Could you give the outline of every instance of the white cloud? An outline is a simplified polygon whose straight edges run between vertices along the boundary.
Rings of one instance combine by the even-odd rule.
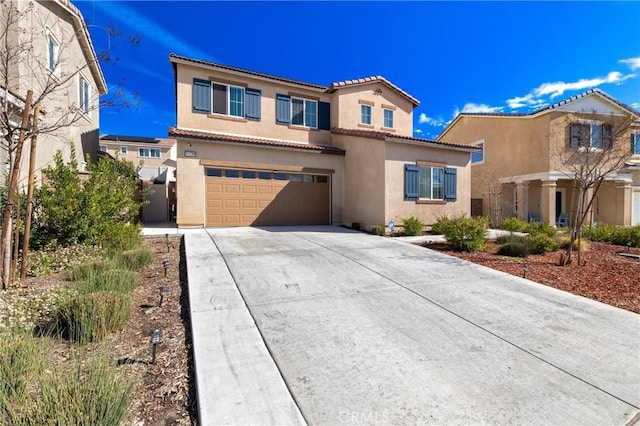
[[[414,133],[417,134],[421,134],[423,133],[421,129],[414,129]]]
[[[634,57],[636,58],[631,58],[623,59],[618,62],[623,63],[624,63],[628,65],[632,71],[633,71],[640,68],[640,57]]]
[[[427,124],[431,126],[440,127],[444,126],[445,124],[444,120],[440,119],[437,119],[429,117],[424,113],[421,113],[419,117],[419,123],[423,124]]]
[[[466,103],[460,112],[465,113],[494,113],[503,111],[504,107],[499,106],[493,107],[484,104]]]
[[[543,83],[531,93],[537,97],[548,95],[552,98],[554,98],[563,94],[567,91],[583,90],[595,87],[605,83],[614,83],[619,84],[626,80],[635,76],[635,74],[624,75],[617,71],[612,71],[605,77],[598,77],[590,79],[581,79],[577,81],[568,83],[560,81],[561,82]]]
[[[164,27],[157,24],[135,10],[123,2],[103,2],[99,1],[94,4],[102,12],[121,24],[134,29],[142,35],[142,40],[149,39],[167,48],[167,50],[182,55],[193,57],[200,59],[209,59],[210,55],[184,42]]]

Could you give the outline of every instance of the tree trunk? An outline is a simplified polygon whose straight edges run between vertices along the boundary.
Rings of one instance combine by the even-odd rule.
[[[16,205],[15,218],[14,229],[15,227],[14,242],[14,246],[12,259],[10,273],[10,285],[14,285],[15,281],[17,265],[19,250],[19,242],[21,215],[21,199],[18,188],[16,188],[16,195],[17,200]]]
[[[37,152],[37,132],[40,108],[40,104],[35,105],[33,119],[33,135],[31,139],[28,182],[27,197],[27,202],[25,218],[25,228],[23,242],[21,272],[20,276],[23,283],[24,283],[26,279],[28,258],[28,252],[30,235],[33,204],[33,195],[35,182],[35,168]]]
[[[13,208],[14,196],[18,180],[22,153],[22,149],[26,135],[26,131],[29,121],[33,92],[32,90],[28,90],[25,102],[18,143],[15,149],[15,158],[9,181],[6,206],[5,205],[4,212],[0,247],[0,251],[3,260],[2,277],[2,281],[3,289],[7,289],[9,283],[10,273],[11,247],[12,230],[11,229],[11,217],[13,213]]]

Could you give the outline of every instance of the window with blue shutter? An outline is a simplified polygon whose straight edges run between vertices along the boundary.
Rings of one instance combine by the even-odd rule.
[[[208,80],[193,79],[193,112],[204,113],[211,113],[211,84]]]
[[[260,106],[261,98],[261,91],[256,89],[247,88],[245,91],[245,117],[249,119],[260,120],[261,116],[261,104]]]
[[[419,197],[419,166],[412,164],[405,164],[405,186],[404,184],[405,193],[404,195],[406,200],[417,200]]]
[[[456,201],[457,197],[457,169],[453,168],[444,168],[444,197],[445,201]]]
[[[318,129],[325,130],[330,130],[330,103],[318,101]]]
[[[276,124],[285,124],[287,125],[291,123],[291,113],[290,98],[289,96],[277,94],[276,97]]]

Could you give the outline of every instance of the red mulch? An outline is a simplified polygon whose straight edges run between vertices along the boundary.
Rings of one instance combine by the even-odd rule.
[[[583,266],[577,265],[577,253],[573,252],[573,262],[566,266],[557,266],[562,251],[529,256],[524,259],[506,257],[497,255],[498,244],[490,241],[483,252],[455,252],[445,243],[426,244],[423,246],[478,264],[518,276],[522,276],[524,263],[528,268],[526,278],[536,282],[640,314],[640,260],[623,257],[616,253],[620,252],[640,254],[640,248],[630,248],[601,243],[591,243],[588,251],[582,253]]]

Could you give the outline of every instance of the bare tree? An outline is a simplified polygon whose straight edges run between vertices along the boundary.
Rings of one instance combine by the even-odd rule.
[[[0,257],[2,261],[2,284],[5,289],[9,283],[11,251],[13,199],[20,178],[22,149],[36,134],[52,138],[65,138],[64,143],[70,143],[68,129],[78,124],[102,105],[129,107],[137,103],[137,99],[131,98],[118,87],[110,97],[101,100],[100,95],[106,88],[99,90],[89,86],[78,95],[78,82],[89,81],[86,77],[100,72],[100,62],[118,62],[109,50],[94,54],[87,35],[87,28],[82,21],[80,26],[71,25],[54,13],[49,13],[48,7],[58,7],[57,2],[34,2],[22,3],[24,7],[20,10],[18,2],[6,1],[0,3],[0,151],[11,171],[6,180],[8,199],[3,209],[3,225],[0,240]],[[37,105],[41,113],[36,126],[32,112]],[[105,86],[101,74],[94,80],[97,86]],[[138,37],[131,37],[125,42],[138,44]],[[107,29],[109,37],[120,35],[112,29]],[[24,99],[21,94],[29,92],[30,96]],[[87,41],[79,44],[80,39]]]
[[[591,212],[596,198],[604,181],[613,177],[623,170],[632,153],[629,142],[629,129],[634,120],[632,115],[604,114],[591,113],[573,113],[558,125],[555,133],[559,136],[556,148],[551,153],[553,166],[574,182],[574,208],[570,223],[570,242],[566,254],[561,263],[565,265],[571,261],[575,242],[578,241],[578,264],[581,265],[581,247],[582,229]]]

